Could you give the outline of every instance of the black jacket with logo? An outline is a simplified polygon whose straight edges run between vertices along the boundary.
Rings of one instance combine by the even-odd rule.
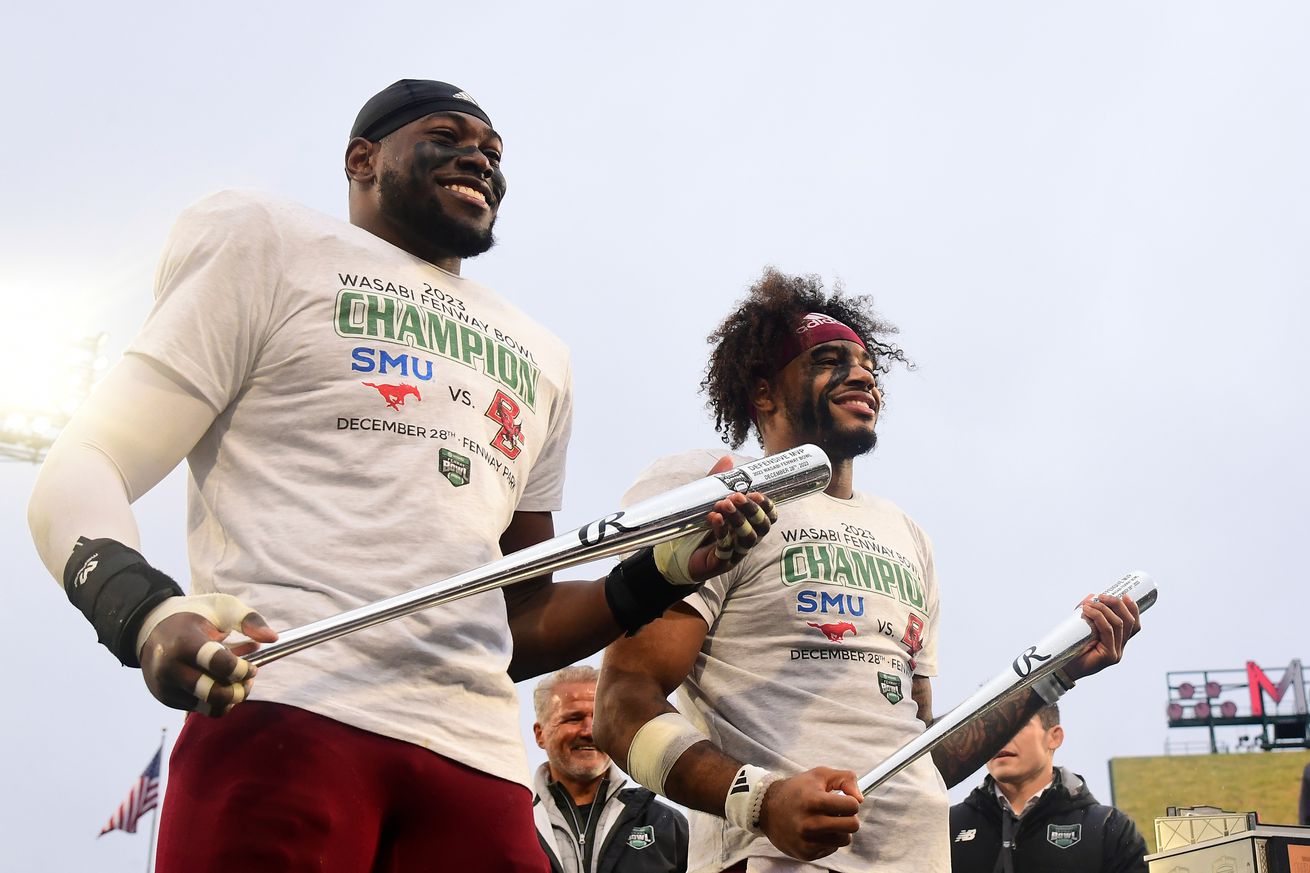
[[[599,805],[586,837],[595,848],[588,851],[578,844],[577,837],[566,821],[561,805],[569,802],[557,798],[548,777],[547,765],[542,763],[534,779],[534,815],[540,842],[550,862],[552,873],[580,869],[586,859],[590,862],[587,873],[686,873],[688,858],[688,825],[685,816],[670,806],[657,800],[653,792],[624,777],[612,763],[608,775],[596,800]]]
[[[1013,873],[1146,873],[1145,842],[1130,818],[1115,808],[1097,803],[1081,778],[1064,768],[1056,768],[1054,782],[1014,827]],[[1006,817],[1013,818],[996,797],[994,781],[990,776],[964,800],[950,809],[950,831],[953,873],[1008,873],[1001,849]]]

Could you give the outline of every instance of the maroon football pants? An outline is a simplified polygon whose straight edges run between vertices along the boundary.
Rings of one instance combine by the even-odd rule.
[[[528,788],[486,774],[409,743],[363,731],[294,707],[258,701],[243,703],[221,719],[189,715],[172,753],[155,868],[160,873],[276,873],[399,873],[403,871],[485,871],[495,873],[549,873],[549,865],[536,836]]]

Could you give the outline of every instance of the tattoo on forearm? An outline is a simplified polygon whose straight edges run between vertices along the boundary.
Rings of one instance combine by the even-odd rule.
[[[1006,699],[984,716],[967,722],[947,740],[933,750],[932,758],[948,787],[954,786],[980,768],[1015,735],[1018,731],[1043,705],[1043,700],[1035,693],[1027,689]]]

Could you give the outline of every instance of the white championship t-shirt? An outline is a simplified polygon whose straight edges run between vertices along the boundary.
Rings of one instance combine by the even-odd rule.
[[[677,691],[677,708],[730,757],[790,776],[819,765],[847,769],[861,776],[923,730],[911,692],[912,676],[932,677],[937,671],[938,593],[929,538],[901,509],[885,499],[858,493],[848,501],[819,493],[779,507],[779,521],[738,567],[709,581],[685,600],[710,626],[692,671]],[[947,788],[930,758],[924,756],[864,801],[854,844],[816,862],[816,866],[846,873],[901,871],[905,873],[949,873]],[[755,837],[716,816],[690,810],[690,872],[719,871],[745,857],[786,858],[763,837]],[[700,450],[664,458],[647,469],[623,499],[628,504],[704,475],[723,452]]]
[[[184,212],[172,233],[157,276],[156,305],[131,349],[189,386],[218,412],[216,421],[188,456],[191,591],[231,593],[262,613],[275,630],[291,628],[459,573],[500,557],[498,541],[515,511],[558,511],[571,418],[570,366],[565,345],[491,290],[431,265],[348,223],[260,194],[230,191],[209,197]],[[503,594],[495,590],[347,636],[274,662],[260,671],[252,697],[301,707],[372,732],[419,744],[495,776],[529,784],[515,692],[506,671],[512,649]]]

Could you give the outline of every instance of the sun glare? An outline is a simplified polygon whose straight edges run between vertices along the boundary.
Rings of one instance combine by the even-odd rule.
[[[107,334],[83,333],[68,330],[67,325],[59,325],[60,330],[43,330],[40,321],[18,321],[24,327],[22,333],[9,337],[0,347],[0,413],[0,459],[39,461],[71,415],[88,394],[91,386],[108,365],[101,351]]]

